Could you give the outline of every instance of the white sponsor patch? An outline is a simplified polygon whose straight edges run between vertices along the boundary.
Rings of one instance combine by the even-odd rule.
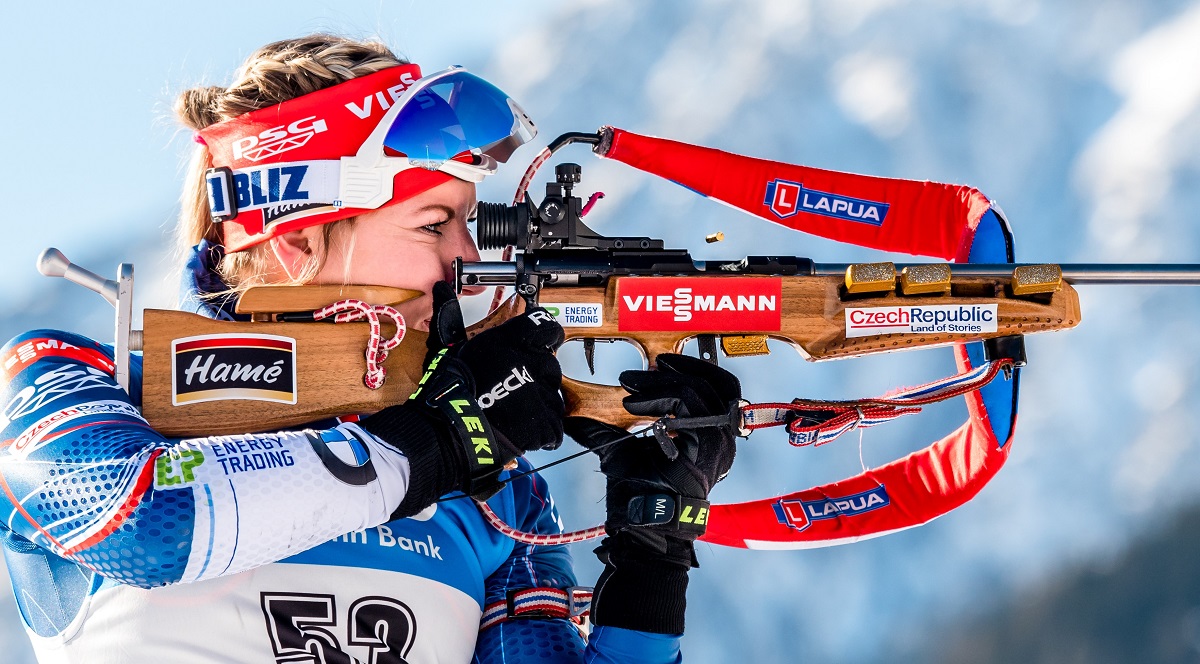
[[[603,305],[599,303],[540,303],[555,319],[562,327],[601,327],[603,323]]]
[[[997,304],[971,304],[967,305],[928,305],[861,308],[846,308],[845,313],[847,338],[865,337],[883,334],[976,334],[997,332]]]

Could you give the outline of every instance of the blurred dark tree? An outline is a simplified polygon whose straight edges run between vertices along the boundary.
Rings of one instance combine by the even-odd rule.
[[[1014,602],[964,627],[947,629],[945,639],[920,661],[977,664],[1021,662],[1031,664],[1200,663],[1200,505],[1182,512],[1166,529],[1139,541],[1109,566],[1066,572],[1056,581],[1031,594],[1019,595]]]

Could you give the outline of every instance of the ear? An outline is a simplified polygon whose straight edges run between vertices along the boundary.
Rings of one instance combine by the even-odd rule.
[[[312,231],[321,227],[314,226],[298,230],[291,231],[279,236],[274,237],[269,240],[273,253],[282,269],[290,279],[296,280],[305,270],[311,261],[315,259],[314,248],[314,235]]]

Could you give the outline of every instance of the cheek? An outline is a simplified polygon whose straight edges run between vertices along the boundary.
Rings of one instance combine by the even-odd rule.
[[[394,257],[390,262],[390,267],[388,271],[389,285],[394,285],[419,290],[425,293],[431,292],[433,284],[444,279],[445,269],[439,257],[430,253],[422,253],[415,255]]]
[[[422,296],[395,306],[404,317],[407,325],[411,328],[424,331],[428,331],[428,321],[432,312],[432,289],[434,284],[445,279],[445,271],[440,258],[431,251],[414,251],[410,249],[387,254],[383,259],[374,261],[355,276],[358,283],[371,284],[404,288],[420,291]]]
[[[402,246],[374,243],[361,239],[348,260],[349,270],[344,272],[342,266],[346,263],[339,257],[332,257],[322,274],[326,279],[341,282],[344,274],[348,274],[350,283],[365,285],[380,285],[413,289],[428,293],[434,283],[444,278],[444,269],[439,258],[435,253],[424,247]]]
[[[418,298],[394,306],[403,317],[408,328],[423,331],[428,331],[429,323],[432,313],[432,296],[425,294]]]

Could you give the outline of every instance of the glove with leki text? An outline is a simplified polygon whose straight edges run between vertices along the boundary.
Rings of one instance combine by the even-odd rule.
[[[566,418],[566,433],[599,456],[601,470],[607,477],[606,505],[608,517],[605,524],[608,536],[595,551],[605,567],[594,592],[592,614],[594,624],[676,635],[683,632],[688,569],[695,567],[694,540],[704,533],[707,522],[709,490],[731,469],[736,449],[735,440],[740,424],[740,385],[735,375],[698,358],[668,354],[657,356],[657,371],[625,371],[619,381],[631,394],[624,399],[625,410],[638,415],[667,419],[671,434],[661,427],[655,437],[629,438],[624,430],[587,418]]]
[[[563,404],[557,390],[562,376],[552,352],[562,342],[562,330],[546,312],[541,312],[549,324],[534,319],[540,310],[515,318],[467,342],[461,312],[452,287],[440,282],[433,288],[434,306],[427,346],[426,369],[413,395],[404,404],[388,407],[360,422],[361,427],[402,452],[410,460],[410,485],[392,519],[415,514],[449,491],[460,490],[484,500],[502,487],[496,480],[504,465],[527,451],[561,444]],[[531,362],[543,359],[537,345],[542,342],[553,366]],[[499,347],[521,336],[521,351]],[[532,426],[522,418],[535,418],[543,425]],[[476,398],[480,388],[490,395],[491,399]],[[523,409],[523,417],[514,416],[511,409]],[[504,396],[497,400],[493,392]]]
[[[549,313],[540,308],[534,308],[497,326],[484,330],[465,342],[454,346],[456,358],[464,363],[475,377],[477,401],[493,427],[502,445],[521,452],[560,447],[563,437],[564,402],[560,394],[562,372],[554,352],[563,344],[564,330]]]

